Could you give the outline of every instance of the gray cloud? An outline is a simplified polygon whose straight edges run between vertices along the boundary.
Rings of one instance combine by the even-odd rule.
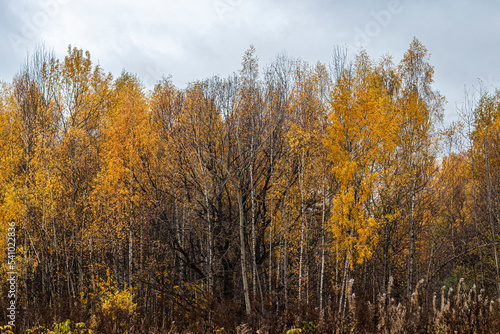
[[[243,52],[251,44],[255,45],[263,68],[278,54],[285,51],[292,57],[298,57],[313,64],[317,61],[328,62],[334,45],[349,45],[354,49],[361,45],[375,59],[389,52],[397,63],[414,36],[420,39],[431,53],[431,62],[435,67],[435,86],[448,98],[447,121],[455,119],[455,105],[462,101],[464,84],[470,87],[477,84],[477,78],[482,77],[487,86],[500,86],[500,71],[496,65],[497,50],[500,40],[499,21],[500,3],[487,1],[472,2],[463,0],[420,1],[404,0],[334,2],[326,0],[301,1],[297,0],[242,0],[128,1],[24,0],[7,0],[0,3],[0,40],[2,44],[0,78],[9,82],[24,60],[27,50],[33,50],[36,44],[43,40],[48,47],[53,47],[57,56],[63,57],[69,44],[89,50],[94,60],[100,62],[104,69],[118,75],[123,68],[140,76],[149,88],[163,75],[172,75],[175,84],[183,88],[188,82],[216,74],[226,76],[239,69]],[[12,43],[14,35],[21,43]]]

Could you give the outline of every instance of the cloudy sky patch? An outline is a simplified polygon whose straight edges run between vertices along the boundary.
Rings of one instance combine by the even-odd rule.
[[[33,51],[38,43],[43,42],[61,58],[65,55],[69,44],[90,51],[92,58],[116,76],[124,69],[138,75],[149,88],[164,75],[171,75],[174,83],[182,89],[189,82],[215,75],[226,76],[239,69],[243,53],[252,43],[256,47],[262,69],[279,54],[286,52],[289,56],[299,58],[313,64],[318,61],[329,63],[335,45],[348,45],[353,52],[363,46],[374,60],[385,54],[393,54],[395,63],[399,61],[414,36],[420,39],[431,54],[431,64],[435,66],[435,87],[447,97],[446,122],[456,119],[455,107],[462,102],[464,86],[473,89],[478,87],[478,77],[489,89],[500,85],[500,68],[497,61],[500,44],[500,3],[491,1],[442,0],[438,1],[395,0],[383,1],[356,0],[347,2],[320,0],[301,1],[297,0],[190,0],[178,1],[56,0],[5,0],[0,3],[0,42],[2,46],[0,69],[0,80],[10,81],[25,59],[28,51]]]

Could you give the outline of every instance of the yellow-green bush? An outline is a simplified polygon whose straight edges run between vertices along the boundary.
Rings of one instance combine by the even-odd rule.
[[[91,327],[96,329],[105,330],[108,332],[114,332],[118,330],[122,331],[129,327],[134,320],[136,313],[137,305],[134,301],[135,296],[132,288],[122,288],[113,280],[108,267],[107,274],[107,279],[98,281],[99,293],[99,302],[97,306],[96,312],[91,319]]]
[[[135,312],[137,307],[137,304],[133,302],[134,296],[131,288],[120,290],[114,288],[109,291],[105,292],[101,299],[101,303],[100,308],[103,315],[107,318],[113,321],[113,322],[120,319],[127,319],[135,316]]]
[[[27,330],[26,333],[31,334],[93,334],[93,331],[87,328],[84,322],[75,323],[69,319],[65,321],[58,323],[57,322],[53,324],[53,330],[48,329],[44,326],[38,326]],[[9,332],[4,332],[7,333]]]

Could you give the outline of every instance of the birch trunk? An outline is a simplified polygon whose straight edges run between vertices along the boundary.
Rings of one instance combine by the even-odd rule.
[[[246,266],[245,236],[244,229],[244,210],[242,196],[240,187],[241,185],[240,183],[237,192],[238,203],[239,211],[239,225],[240,247],[240,256],[241,272],[242,276],[244,293],[245,305],[246,314],[249,315],[251,314],[251,306]]]
[[[301,166],[300,179],[300,184],[301,206],[301,229],[300,250],[299,269],[298,292],[298,300],[301,301],[302,297],[302,274],[303,258],[304,244],[305,222],[305,218],[304,195],[304,157],[305,153],[304,152],[304,148],[302,148]]]

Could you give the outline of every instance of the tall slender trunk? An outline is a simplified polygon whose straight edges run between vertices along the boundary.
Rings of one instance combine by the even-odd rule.
[[[476,238],[476,245],[479,256],[479,260],[481,277],[481,287],[484,287],[484,266],[481,247],[480,246],[480,235],[478,225],[477,211],[476,194],[476,187],[474,167],[474,163],[473,152],[471,152],[471,172],[472,182],[473,200],[473,204],[472,202],[473,208],[474,222]]]
[[[140,291],[144,294],[144,290],[143,277],[144,273],[143,268],[144,270],[143,262],[144,264],[143,247],[143,223],[144,225],[143,219],[143,215],[141,215],[140,221],[139,242],[139,264],[140,282]],[[143,294],[145,301],[147,300],[146,296],[147,295]]]
[[[274,205],[273,201],[274,197],[273,195],[274,181],[273,156],[273,134],[271,134],[271,145],[270,164],[271,180],[270,185],[271,183],[270,190],[271,195],[270,202],[270,221],[269,244],[269,270],[268,268],[269,274],[268,273],[269,280],[269,297],[271,297],[272,287],[272,257],[273,249],[272,244],[274,215]]]
[[[212,252],[213,244],[212,227],[210,209],[209,204],[210,206],[208,195],[208,190],[205,184],[204,186],[204,196],[206,208],[207,212],[206,213],[207,218],[208,238],[208,285],[210,290],[212,289],[213,285],[213,256]]]
[[[128,253],[128,283],[130,287],[132,284],[132,271],[133,259],[132,261],[133,253],[133,218],[134,214],[133,201],[133,175],[134,171],[133,158],[134,143],[133,124],[132,119],[130,119],[130,145],[129,162],[130,166],[129,177],[129,211],[130,209],[129,216],[129,233],[128,248],[129,246]]]
[[[278,255],[277,261],[276,284],[276,289],[280,288],[279,287],[280,281],[280,275],[282,271],[283,282],[285,286],[285,299],[286,301],[287,291],[286,270],[286,248],[287,244],[285,241],[286,236],[285,234],[288,227],[287,217],[288,211],[286,211],[286,206],[289,190],[290,185],[290,181],[287,176],[287,187],[283,196],[281,208],[281,214],[280,237]],[[277,297],[277,308],[279,305],[280,299]],[[283,268],[281,268],[281,260],[283,257]]]
[[[176,243],[180,245],[181,244],[180,237],[179,213],[178,210],[177,189],[174,184],[173,188],[174,200],[174,223],[176,234]],[[178,266],[180,262],[179,257],[176,256],[174,262],[175,260],[175,265],[177,272],[177,277],[180,281],[181,278],[181,274],[179,269],[178,271]]]
[[[335,282],[336,286],[337,286],[340,280],[339,275],[339,242],[338,238],[336,238],[335,243]],[[336,228],[338,228],[338,220],[336,223]]]
[[[385,290],[387,286],[388,276],[388,267],[389,247],[389,225],[388,227],[389,221],[385,219],[384,230],[384,234],[383,255],[383,289]]]
[[[283,199],[281,209],[281,214],[279,234],[279,244],[277,257],[276,262],[277,262],[276,275],[276,291],[279,291],[280,278],[281,266],[281,260],[283,252],[284,246],[284,228],[285,206],[285,202]],[[279,307],[280,299],[278,295],[277,294],[276,302],[276,306]]]
[[[255,220],[255,187],[253,177],[253,153],[251,156],[252,161],[250,165],[250,172],[251,194],[251,228],[252,250],[252,292],[254,300],[256,296],[256,280],[257,276],[256,253],[256,232],[255,225],[256,221]]]
[[[288,237],[289,229],[288,224],[289,212],[287,211],[285,215],[285,233],[284,231],[285,236],[284,245],[284,263],[283,267],[284,289],[285,308],[287,311],[288,307],[288,244]]]
[[[205,201],[206,211],[208,242],[207,248],[208,258],[208,286],[211,291],[213,287],[213,236],[210,205],[208,190],[208,186],[206,178],[205,167],[203,164],[200,149],[197,141],[197,156],[201,175],[202,179],[204,200]]]
[[[242,178],[245,170],[244,168],[246,161],[243,156],[243,152],[239,135],[240,119],[238,119],[236,130],[236,137],[240,167],[237,176],[237,180],[233,179],[233,183],[236,189],[237,195],[239,214],[239,226],[240,248],[240,260],[244,294],[246,315],[249,316],[251,313],[251,308],[250,293],[248,283],[245,241],[245,221],[244,206],[242,192]]]
[[[343,315],[344,310],[345,298],[347,281],[348,275],[349,265],[349,255],[347,251],[345,254],[345,260],[342,277],[341,284],[341,286],[339,298],[339,311],[338,309],[339,314]]]
[[[133,259],[132,261],[133,255],[133,231],[132,233],[133,225],[133,170],[132,161],[131,159],[131,164],[129,177],[130,177],[129,183],[130,199],[130,204],[129,202],[130,208],[129,226],[128,255],[128,283],[130,287],[132,284],[132,271]]]
[[[69,264],[68,246],[67,242],[66,233],[63,233],[64,237],[64,243],[65,263],[66,279],[68,295],[68,310],[71,312],[72,305],[71,300],[72,295],[71,284],[71,280]]]
[[[249,290],[247,273],[246,264],[245,237],[244,228],[244,212],[243,201],[241,191],[241,181],[239,181],[237,191],[237,195],[239,210],[239,225],[240,247],[240,259],[241,269],[243,284],[246,314],[249,315],[251,314],[251,306]]]
[[[321,263],[320,278],[319,301],[319,308],[321,313],[323,306],[323,289],[324,279],[325,257],[325,232],[326,206],[326,191],[324,185],[324,179],[323,181],[323,191],[322,208],[321,231]]]
[[[94,265],[93,254],[93,242],[92,238],[89,238],[89,258],[91,273],[92,291],[94,294],[95,292],[95,279],[94,281],[95,275]]]
[[[415,209],[416,185],[416,173],[414,176],[411,193],[410,221],[409,236],[409,247],[408,264],[407,293],[407,297],[410,298],[413,291],[414,269],[415,247],[415,220],[414,213]]]
[[[60,287],[60,283],[59,281],[60,277],[59,273],[61,269],[59,260],[60,258],[57,241],[57,234],[56,230],[54,212],[53,208],[52,207],[52,220],[53,238],[53,242],[56,266],[56,271],[55,269],[56,275],[56,293],[60,295],[61,293],[62,295],[62,287]],[[53,204],[53,194],[51,189],[51,196],[52,206]]]
[[[302,297],[302,281],[303,259],[304,245],[305,223],[305,215],[304,192],[304,163],[305,155],[304,148],[302,148],[301,164],[300,181],[300,185],[301,207],[301,228],[300,251],[299,268],[298,291],[298,300],[301,301]]]
[[[429,282],[431,273],[430,274],[432,262],[434,255],[436,240],[436,229],[437,221],[435,217],[434,219],[433,230],[431,243],[429,260],[428,263],[427,271],[427,275],[426,284],[430,283]]]
[[[492,186],[490,169],[489,164],[488,153],[483,142],[485,153],[486,180],[487,184],[487,199],[488,215],[492,236],[492,244],[495,262],[496,276],[495,280],[497,289],[497,294],[500,294],[500,272],[498,256],[497,247],[497,236],[493,214],[492,201],[491,199],[492,195]]]

